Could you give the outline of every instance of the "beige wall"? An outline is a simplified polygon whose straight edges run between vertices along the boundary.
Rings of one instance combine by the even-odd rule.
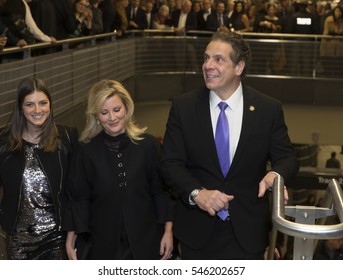
[[[297,105],[283,104],[285,120],[288,127],[291,140],[294,143],[313,143],[317,139],[313,139],[314,133],[319,136],[317,144],[328,145],[339,145],[343,144],[343,107],[330,107],[310,105]],[[168,117],[170,102],[166,101],[161,101],[159,102],[142,102],[136,103],[136,119],[139,124],[147,126],[150,133],[156,136],[164,136],[165,127]]]

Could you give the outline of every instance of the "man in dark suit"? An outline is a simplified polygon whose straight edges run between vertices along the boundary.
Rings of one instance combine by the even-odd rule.
[[[13,46],[22,47],[27,45],[27,43],[24,39],[20,39],[16,37],[10,32],[5,24],[3,24],[0,16],[0,50],[6,46]]]
[[[103,15],[103,32],[105,33],[109,33],[114,31],[115,27],[115,19],[118,17],[117,12],[114,5],[114,0],[105,0],[100,3],[99,7],[102,11]]]
[[[213,12],[212,5],[212,1],[210,0],[203,0],[203,9],[198,12],[197,15],[197,21],[198,29],[201,30],[206,30],[206,24],[208,16]]]
[[[152,14],[153,9],[153,5],[152,1],[146,1],[144,5],[145,9],[144,12],[145,10],[145,15],[147,23],[147,28],[145,29],[152,29],[153,27],[153,12]]]
[[[128,20],[129,30],[142,30],[147,28],[148,26],[147,19],[145,13],[145,12],[140,6],[140,0],[130,0],[130,4],[127,6],[126,11],[127,18]]]
[[[267,190],[271,188],[278,173],[286,182],[297,173],[299,166],[287,130],[280,102],[269,97],[243,84],[241,80],[245,76],[250,58],[250,48],[240,35],[233,32],[215,32],[204,53],[203,72],[206,88],[173,99],[163,144],[163,151],[161,161],[161,172],[167,184],[178,196],[174,221],[174,235],[180,242],[182,259],[262,259],[267,246],[270,227],[270,210]],[[228,143],[217,146],[217,133],[226,131]],[[229,170],[224,172],[219,158],[228,157]],[[217,122],[224,118],[228,121],[221,128],[217,128]],[[224,110],[218,107],[223,103],[228,107]],[[285,199],[288,199],[287,188],[284,189]],[[221,148],[226,149],[218,154]],[[271,166],[268,172],[267,163]]]
[[[225,3],[222,1],[218,1],[216,4],[216,10],[214,11],[208,16],[206,24],[206,30],[211,31],[224,31],[229,32],[230,28],[230,22],[228,17],[225,13]]]
[[[175,10],[172,14],[171,18],[174,24],[174,29],[177,34],[183,34],[188,30],[197,30],[197,21],[196,14],[195,12],[191,10],[192,4],[193,3],[189,0],[183,0],[182,4],[181,9]]]

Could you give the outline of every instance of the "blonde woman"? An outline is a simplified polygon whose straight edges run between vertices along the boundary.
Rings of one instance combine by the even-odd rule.
[[[171,30],[173,29],[171,20],[169,14],[169,7],[166,5],[162,5],[159,9],[157,13],[153,16],[153,24],[152,22],[153,29],[164,30]]]
[[[70,259],[168,259],[172,253],[173,245],[172,223],[168,216],[168,198],[158,172],[158,164],[160,144],[155,138],[145,133],[145,128],[138,127],[133,120],[134,104],[127,90],[118,82],[110,80],[103,80],[94,85],[89,92],[88,105],[86,113],[87,119],[86,127],[81,135],[81,147],[75,170],[73,170],[69,191],[71,198],[71,213],[73,224],[64,228],[69,231],[66,244],[67,252]],[[87,239],[88,254],[79,254],[83,246],[77,246]]]

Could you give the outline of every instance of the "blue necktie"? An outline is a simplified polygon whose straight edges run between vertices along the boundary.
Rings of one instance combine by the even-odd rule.
[[[222,172],[225,178],[230,168],[230,164],[229,141],[229,129],[228,120],[224,110],[229,106],[224,102],[220,102],[218,105],[221,111],[218,118],[215,134],[215,140],[217,152]],[[229,216],[228,209],[222,209],[217,214],[223,221]]]

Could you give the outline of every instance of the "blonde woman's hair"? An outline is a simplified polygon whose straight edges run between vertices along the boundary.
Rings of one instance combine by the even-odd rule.
[[[103,130],[103,128],[99,123],[97,116],[100,111],[103,104],[107,99],[116,95],[120,98],[124,105],[126,109],[125,124],[125,131],[128,136],[132,142],[138,141],[143,139],[142,134],[146,131],[146,127],[141,128],[136,125],[133,118],[134,108],[134,103],[129,93],[122,84],[116,81],[112,80],[102,80],[93,85],[88,94],[88,103],[86,113],[86,124],[85,128],[81,134],[80,141],[87,143],[88,142]]]
[[[116,9],[118,18],[120,19],[120,24],[121,24],[120,28],[124,33],[128,27],[128,20],[126,14],[126,8],[122,5],[123,0],[114,0],[114,5]]]

